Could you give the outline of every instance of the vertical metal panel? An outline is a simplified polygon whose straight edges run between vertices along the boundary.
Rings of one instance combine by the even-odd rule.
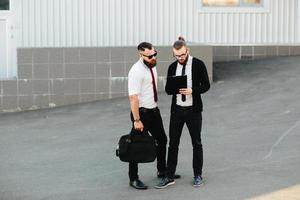
[[[20,6],[19,13],[15,23],[20,24],[18,35],[18,47],[73,46],[108,46],[135,45],[142,40],[147,40],[152,42],[157,45],[170,45],[180,35],[185,36],[187,40],[200,43],[221,44],[226,44],[230,45],[239,44],[262,44],[266,43],[283,44],[300,42],[299,17],[300,6],[298,0],[270,0],[269,12],[259,13],[250,12],[228,13],[220,12],[216,11],[207,13],[201,12],[199,4],[200,0],[163,0],[165,1],[154,0],[150,1],[146,0],[17,0]]]
[[[66,34],[67,36],[66,30],[67,32],[66,25],[67,27],[66,20],[66,14],[67,16],[66,9],[66,2],[64,1],[60,1],[60,19],[61,23],[60,24],[60,29],[58,30],[61,30],[60,39],[60,45],[63,46],[67,46],[66,43],[67,45]]]
[[[284,35],[283,37],[284,25],[284,16],[285,18],[284,11],[283,11],[285,4],[284,6],[283,0],[278,0],[278,16],[277,14],[278,20],[278,25],[277,29],[279,30],[278,39],[278,40],[281,44],[283,41],[283,39]]]
[[[66,15],[65,19],[66,27],[66,46],[72,46],[73,40],[73,35],[72,26],[73,20],[72,16],[73,10],[72,8],[71,10],[69,6],[73,3],[71,2],[76,0],[66,0],[66,4],[65,9]]]
[[[267,16],[265,15],[261,15],[262,21],[261,26],[262,28],[261,35],[262,39],[261,37],[261,43],[267,43],[267,18],[266,20]]]
[[[181,24],[182,24],[181,29],[182,35],[185,36],[186,36],[188,31],[187,29],[188,25],[187,20],[187,8],[188,10],[186,2],[184,2],[180,1],[181,5],[182,13],[180,14],[182,19]]]
[[[28,31],[29,24],[28,19],[29,19],[28,15],[29,9],[27,8],[28,4],[28,0],[24,0],[23,2],[22,0],[22,8],[21,6],[22,14],[22,18],[18,20],[23,21],[21,22],[22,26],[22,30],[20,32],[20,36],[18,36],[22,38],[22,44],[19,45],[22,46],[31,46],[28,43],[30,39],[28,38],[29,36],[29,29]]]
[[[272,30],[273,40],[270,42],[274,41],[278,41],[279,43],[279,30],[278,28],[280,15],[279,17],[279,0],[276,0],[276,3],[272,4],[274,5],[274,10],[272,10],[273,16],[270,16],[274,18],[273,23],[274,21],[273,26],[273,32]]]
[[[296,31],[297,29],[296,34],[297,37],[296,40],[299,44],[300,42],[300,35],[299,37],[300,33],[300,2],[298,1],[295,2],[299,5],[298,6],[294,6],[298,8],[297,12],[298,14],[297,19],[298,19],[297,23],[294,24],[297,24]]]
[[[246,43],[251,43],[251,39],[250,39],[252,34],[251,33],[252,29],[251,28],[251,15],[250,13],[246,13],[246,19],[245,23],[246,29],[245,39]]]
[[[181,9],[181,5],[180,4],[181,0],[175,0],[176,4],[175,13],[174,19],[176,20],[172,23],[176,24],[174,25],[175,27],[175,33],[174,38],[171,39],[175,40],[179,35],[182,35],[181,28],[180,24],[181,24],[180,20],[181,20],[180,14],[177,13],[180,13]]]
[[[29,20],[28,18],[29,24],[29,40],[30,38],[29,43],[30,45],[34,45],[35,43],[36,36],[35,25],[35,18],[36,18],[34,10],[35,4],[35,0],[29,0],[28,6],[29,8],[29,13],[28,11]]]
[[[294,38],[295,34],[294,36],[295,33],[294,32],[295,28],[294,30],[295,25],[294,24],[295,20],[294,17],[291,16],[295,16],[295,2],[293,1],[292,0],[291,5],[289,8],[289,11],[288,11],[290,14],[288,19],[289,23],[289,29],[291,33],[291,37],[289,38],[288,43],[293,42],[291,41],[295,41],[295,36]]]
[[[121,33],[123,34],[120,34],[120,44],[121,46],[126,45],[125,42],[126,40],[127,42],[127,30],[126,26],[127,20],[127,16],[125,15],[125,11],[121,8],[124,8],[126,5],[126,1],[122,1],[122,0],[120,2],[120,21]]]
[[[104,38],[103,33],[103,26],[104,22],[103,21],[103,17],[104,17],[102,13],[103,13],[103,1],[100,1],[96,0],[96,5],[97,12],[96,16],[93,16],[98,19],[98,24],[96,21],[97,21],[97,20],[93,20],[95,21],[97,25],[97,41],[96,45],[99,46],[102,44],[103,44],[103,39],[104,41],[103,36]]]
[[[41,8],[40,6],[41,12],[41,42],[40,46],[49,46],[49,39],[48,37],[50,33],[48,27],[49,24],[48,19],[48,7],[47,3],[44,2],[43,4],[41,1]],[[34,44],[34,46],[39,46],[36,44]],[[30,34],[30,33],[31,32],[27,33]],[[29,44],[29,41],[28,42]]]
[[[233,30],[234,21],[233,18],[233,13],[229,13],[228,16],[228,21],[233,23],[229,23],[228,26],[228,33],[227,42],[232,43],[233,43],[233,35],[234,37]]]
[[[239,21],[240,19],[236,13],[232,15],[234,15],[234,23],[232,23],[233,25],[233,43],[237,43],[239,39],[239,26],[237,26],[241,23]]]
[[[187,14],[187,22],[186,24],[187,28],[186,26],[187,32],[186,37],[189,38],[193,38],[193,14],[192,10],[193,6],[192,1],[187,1],[186,16]],[[170,3],[172,3],[171,1]]]
[[[54,26],[53,25],[54,31],[54,46],[59,46],[61,43],[61,35],[62,31],[57,31],[55,30],[60,30],[61,26],[61,24],[60,26],[62,20],[59,20],[63,17],[61,17],[60,6],[59,0],[53,0],[53,16],[54,14],[53,18]]]
[[[24,8],[23,10],[24,5],[24,1],[20,1],[17,10],[18,12],[16,14],[16,19],[23,19],[23,20],[17,20],[16,24],[16,27],[20,28],[19,29],[19,33],[17,34],[18,38],[17,42],[20,46],[24,46],[23,42],[24,42],[25,39],[24,38]]]
[[[271,15],[266,15],[267,17],[268,29],[268,33],[267,31],[268,35],[268,38],[267,43],[271,43],[272,40],[273,42],[273,36],[272,38],[273,34],[272,35],[273,31],[273,18],[269,16]],[[274,14],[274,5],[272,2],[270,5],[270,8],[268,9],[272,10],[273,16]]]
[[[34,13],[36,13],[35,22],[34,26],[35,26],[36,31],[35,42],[37,46],[41,46],[42,39],[41,36],[42,31],[41,24],[41,12],[40,5],[41,7],[41,2],[40,0],[36,0],[35,3],[34,9]]]
[[[8,50],[7,46],[8,42],[7,31],[7,20],[3,19],[0,18],[0,38],[2,38],[0,45],[0,78],[6,78],[8,74],[7,72],[8,70]]]
[[[216,29],[211,29],[209,30],[214,31],[218,33],[218,37],[219,36],[217,41],[221,41],[220,42],[222,41],[222,36],[223,36],[222,32],[225,30],[222,28],[223,22],[223,14],[221,13],[217,13],[218,17],[218,26],[214,28]],[[209,22],[206,22],[207,26],[209,26]],[[221,31],[216,31],[219,29]],[[207,13],[206,15],[208,15]]]
[[[48,38],[48,42],[49,46],[55,46],[55,42],[56,38],[55,37],[54,22],[55,24],[54,19],[54,11],[55,13],[53,3],[54,0],[47,0],[48,4],[48,8],[47,6],[48,12],[47,18],[48,28],[48,34],[49,32]]]
[[[168,39],[169,35],[168,37],[168,29],[169,29],[168,27],[169,23],[163,23],[169,20],[168,15],[168,13],[169,9],[167,9],[168,5],[168,0],[163,0],[165,1],[161,1],[163,2],[162,7],[163,8],[162,11],[161,15],[162,15],[161,21],[163,33],[162,38],[163,38],[162,43],[166,43]],[[183,11],[184,13],[184,8]]]

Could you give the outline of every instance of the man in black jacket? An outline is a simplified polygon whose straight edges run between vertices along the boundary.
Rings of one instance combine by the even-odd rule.
[[[167,94],[173,95],[172,100],[169,133],[170,140],[169,142],[167,166],[167,171],[166,175],[155,188],[159,189],[164,188],[175,183],[174,178],[174,174],[176,170],[178,155],[178,148],[184,124],[186,124],[192,140],[193,150],[193,165],[194,177],[193,184],[195,187],[200,186],[203,182],[202,177],[203,153],[201,139],[202,115],[203,104],[202,103],[201,94],[209,90],[210,84],[205,64],[200,60],[189,55],[189,51],[183,38],[179,36],[179,40],[173,44],[173,53],[177,60],[170,65],[168,71],[168,76],[178,76],[187,75],[187,88],[182,88],[178,91],[171,91],[170,83],[167,81],[165,89]]]

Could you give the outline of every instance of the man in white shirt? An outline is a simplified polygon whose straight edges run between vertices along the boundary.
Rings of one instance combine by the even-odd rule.
[[[157,168],[158,176],[163,176],[166,170],[166,150],[167,138],[164,129],[160,111],[157,106],[157,80],[156,59],[157,52],[150,43],[143,42],[138,45],[139,60],[131,67],[128,76],[128,88],[131,111],[131,121],[132,119],[134,129],[142,132],[147,129],[157,142]],[[147,186],[138,178],[138,163],[129,163],[129,170],[130,186],[136,189],[147,189]]]

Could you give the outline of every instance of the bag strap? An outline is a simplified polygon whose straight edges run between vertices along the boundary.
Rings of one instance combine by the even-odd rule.
[[[144,129],[143,132],[136,130],[133,128],[132,128],[129,135],[131,136],[137,134],[142,134],[149,135],[149,131]]]

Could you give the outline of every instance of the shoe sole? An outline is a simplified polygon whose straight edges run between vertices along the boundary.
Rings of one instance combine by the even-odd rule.
[[[201,187],[204,183],[200,183],[202,184],[197,185],[199,184],[195,185],[197,184],[193,184],[193,186],[197,188],[197,187]]]
[[[148,186],[141,188],[136,187],[132,185],[128,185],[131,187],[138,190],[144,190],[148,189]]]
[[[154,188],[159,189],[163,189],[171,185],[175,184],[175,181],[174,181],[172,182],[171,182],[167,184],[164,186],[154,186]]]

